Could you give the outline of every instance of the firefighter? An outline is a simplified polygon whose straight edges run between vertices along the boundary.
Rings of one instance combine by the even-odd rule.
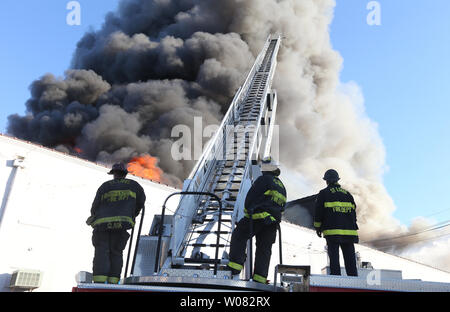
[[[315,211],[314,226],[319,237],[325,236],[327,244],[328,255],[330,260],[330,270],[331,275],[341,275],[339,259],[339,246],[342,250],[347,276],[357,276],[356,260],[354,244],[359,242],[357,230],[358,230],[356,215],[356,205],[353,196],[346,190],[341,187],[338,183],[340,179],[337,170],[330,169],[326,171],[323,179],[327,182],[327,187],[319,192],[315,205]]]
[[[131,229],[134,226],[136,217],[144,206],[146,198],[143,188],[135,181],[126,178],[128,171],[124,163],[113,164],[112,170],[108,174],[113,175],[114,179],[106,182],[101,185],[97,192],[91,208],[91,215],[85,223],[93,227],[93,231],[92,242],[95,248],[95,253],[93,261],[93,281],[96,283],[105,283],[116,284],[119,282],[123,264],[123,252],[130,236],[127,230]]]
[[[286,191],[284,185],[278,177],[280,174],[280,170],[269,158],[264,160],[261,166],[262,175],[253,184],[247,194],[245,201],[244,217],[238,222],[232,234],[228,268],[235,275],[239,274],[243,267],[246,257],[245,251],[248,239],[256,235],[256,248],[254,273],[252,279],[256,282],[266,284],[272,250],[272,246],[276,239],[276,232],[279,225],[286,201]]]

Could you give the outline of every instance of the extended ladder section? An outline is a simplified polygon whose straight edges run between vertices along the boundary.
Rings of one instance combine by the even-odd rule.
[[[232,232],[236,223],[243,215],[245,196],[254,179],[261,175],[257,161],[270,154],[271,138],[275,122],[275,115],[277,103],[276,93],[271,89],[281,37],[268,37],[261,52],[257,58],[245,82],[237,92],[218,130],[208,144],[196,166],[189,177],[184,183],[183,191],[191,194],[181,195],[179,205],[173,216],[165,216],[171,223],[166,226],[163,235],[167,238],[158,263],[156,273],[161,276],[185,276],[223,278],[228,272],[217,270],[217,267],[228,263],[228,253]],[[203,195],[191,195],[202,191]],[[216,198],[204,193],[216,194]]]

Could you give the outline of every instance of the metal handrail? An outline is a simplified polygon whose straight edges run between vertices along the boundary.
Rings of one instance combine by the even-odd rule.
[[[141,215],[139,228],[136,242],[135,246],[135,250],[132,264],[131,268],[130,275],[133,275],[136,258],[137,253],[139,245],[139,238],[141,233],[143,222],[143,221],[145,214],[145,205],[142,209]],[[129,262],[131,251],[134,233],[134,226],[132,229],[127,258],[124,276],[125,279],[127,276],[127,274]]]
[[[158,237],[157,249],[155,262],[154,271],[156,274],[159,270],[159,261],[161,245],[162,236],[164,223],[164,219],[166,206],[167,201],[173,196],[178,195],[204,195],[212,197],[219,203],[218,227],[217,232],[217,238],[216,245],[215,258],[214,275],[217,275],[218,257],[220,239],[220,235],[222,216],[222,204],[220,198],[216,195],[212,193],[206,192],[192,192],[186,191],[184,192],[177,192],[172,194],[167,197],[163,204],[162,209]]]
[[[281,231],[281,227],[280,223],[278,223],[277,228],[278,226],[279,238],[279,249],[280,265],[284,264],[283,263],[282,248],[282,242]]]

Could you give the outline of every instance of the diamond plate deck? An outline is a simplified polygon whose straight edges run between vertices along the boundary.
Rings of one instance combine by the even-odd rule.
[[[124,287],[130,284],[133,286],[139,285],[146,286],[161,286],[165,285],[165,287],[182,287],[194,289],[197,291],[208,291],[213,289],[218,290],[248,291],[253,291],[274,292],[274,285],[267,285],[251,281],[235,280],[230,279],[208,278],[181,277],[161,276],[145,276],[143,277],[130,277],[125,280]],[[283,289],[276,287],[276,291],[284,291]]]

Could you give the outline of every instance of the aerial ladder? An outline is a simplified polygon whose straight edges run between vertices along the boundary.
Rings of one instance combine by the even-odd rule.
[[[243,217],[245,197],[254,180],[261,174],[259,162],[271,153],[272,136],[275,126],[275,117],[277,106],[277,93],[271,89],[277,63],[277,57],[281,42],[281,36],[270,36],[266,41],[244,83],[238,90],[220,126],[208,143],[201,157],[184,184],[182,191],[168,197],[179,197],[178,207],[173,215],[166,215],[165,208],[167,201],[176,199],[167,198],[160,215],[155,216],[148,236],[139,236],[130,276],[125,278],[125,284],[158,284],[167,283],[198,284],[223,287],[265,287],[249,281],[250,264],[251,258],[249,256],[241,280],[232,280],[230,271],[223,270],[227,263],[232,232],[237,222]]]

